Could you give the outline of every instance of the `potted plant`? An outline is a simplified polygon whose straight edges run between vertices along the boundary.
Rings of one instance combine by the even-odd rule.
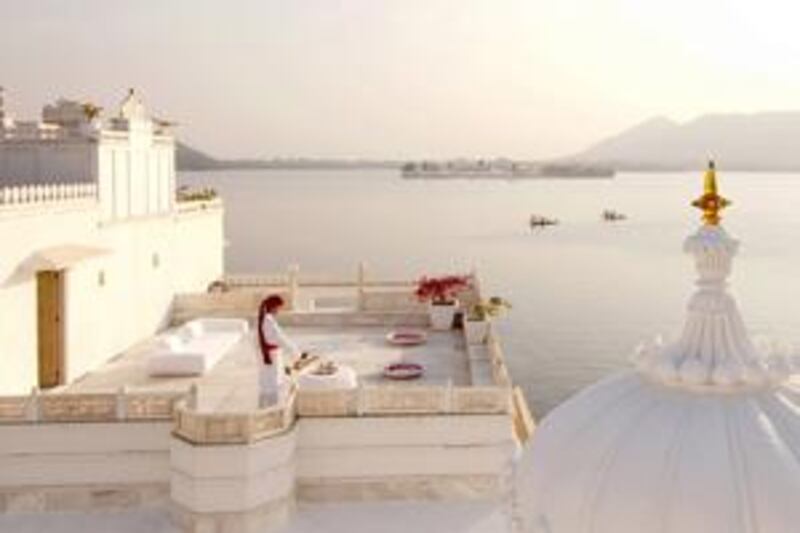
[[[493,296],[487,300],[478,302],[469,308],[464,325],[464,331],[466,343],[472,345],[485,343],[487,339],[489,331],[491,319],[500,315],[505,311],[511,308],[510,303],[501,297]]]
[[[467,289],[470,285],[468,276],[449,275],[438,277],[424,277],[420,279],[417,286],[416,295],[420,301],[428,302],[432,329],[441,331],[451,329],[458,302],[456,297],[458,292]]]

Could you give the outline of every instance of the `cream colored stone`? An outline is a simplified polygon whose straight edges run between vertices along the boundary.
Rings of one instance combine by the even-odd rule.
[[[8,454],[79,454],[130,451],[168,451],[172,426],[171,422],[130,422],[128,423],[77,424],[51,424],[0,426],[0,466],[2,466],[3,457]]]
[[[291,431],[273,438],[267,439],[251,444],[210,446],[195,446],[174,437],[171,441],[171,468],[197,478],[247,477],[285,465],[293,461],[296,444],[295,432]]]
[[[418,476],[371,478],[313,479],[305,479],[298,483],[297,492],[299,501],[318,502],[375,501],[400,500],[429,501],[454,501],[499,500],[504,493],[506,484],[500,476],[486,475],[474,475],[470,476]]]
[[[44,492],[36,490],[25,490],[27,491],[6,494],[6,513],[25,513],[44,512],[46,509],[46,498]]]
[[[45,509],[49,512],[57,512],[81,510],[87,511],[92,508],[92,495],[93,489],[53,488],[55,489],[40,489],[45,498]]]
[[[414,446],[357,447],[337,449],[304,449],[298,452],[297,459],[298,478],[302,479],[310,477],[332,478],[431,475],[496,474],[503,471],[510,460],[514,448],[512,444],[489,446]]]
[[[178,503],[173,504],[170,509],[170,514],[174,523],[184,532],[195,533],[262,533],[275,530],[289,521],[295,509],[294,498],[290,497],[281,500],[273,501],[245,512],[229,513],[202,513],[189,510]]]
[[[353,447],[443,445],[447,446],[508,443],[512,441],[511,425],[508,417],[504,415],[480,415],[458,416],[447,416],[362,417],[331,418],[302,418],[298,423],[298,445],[301,450],[311,448],[336,448]]]

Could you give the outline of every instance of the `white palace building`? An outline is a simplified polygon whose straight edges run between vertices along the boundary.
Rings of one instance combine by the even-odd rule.
[[[217,279],[223,271],[223,211],[219,202],[185,205],[176,202],[175,141],[166,124],[150,118],[138,96],[131,90],[112,119],[102,120],[96,107],[65,100],[44,107],[41,121],[15,121],[8,118],[0,89],[0,253],[0,345],[3,355],[0,376],[0,393],[16,393],[68,383],[166,324],[175,293],[203,290],[211,280]]]
[[[175,141],[168,122],[153,119],[134,90],[125,97],[118,110],[104,115],[96,105],[65,100],[44,107],[41,121],[13,121],[0,90],[0,527],[0,532],[64,531],[156,532],[304,532],[443,531],[482,533],[518,530],[515,484],[516,459],[534,427],[521,392],[512,384],[499,340],[490,326],[476,337],[460,329],[433,330],[430,310],[416,299],[411,280],[373,280],[362,265],[351,280],[305,277],[295,267],[278,274],[235,276],[224,273],[223,204],[212,191],[184,192],[176,188]],[[316,355],[293,370],[287,394],[277,404],[261,407],[258,398],[258,350],[253,325],[261,299],[276,292],[288,303],[280,322],[291,337]],[[423,369],[414,380],[394,381],[386,371],[398,365]],[[472,284],[458,296],[463,307],[481,299],[478,279],[472,275]],[[399,332],[413,331],[422,344],[407,346]]]

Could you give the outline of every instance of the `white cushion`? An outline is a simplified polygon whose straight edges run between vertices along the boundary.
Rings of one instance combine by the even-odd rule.
[[[204,325],[202,320],[192,320],[184,325],[184,328],[194,337],[199,337],[203,335],[205,331]]]
[[[188,322],[178,329],[162,337],[148,360],[148,373],[152,376],[170,376],[201,375],[211,369],[242,337],[249,330],[247,320],[231,319],[205,319],[201,318]]]
[[[173,335],[166,335],[162,337],[160,342],[162,347],[168,351],[178,353],[185,351],[185,343],[183,339],[177,335],[171,334]]]

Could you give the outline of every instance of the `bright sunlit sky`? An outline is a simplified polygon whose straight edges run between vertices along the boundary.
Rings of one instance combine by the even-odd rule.
[[[137,87],[158,114],[181,122],[180,137],[217,156],[364,156],[368,157],[479,156],[548,157],[576,151],[598,139],[658,114],[685,121],[703,113],[800,109],[800,3],[784,0],[349,0],[135,0],[3,0],[0,9],[0,82],[7,90],[7,106],[19,119],[37,116],[42,103],[63,96],[92,100],[110,109],[129,87]]]

